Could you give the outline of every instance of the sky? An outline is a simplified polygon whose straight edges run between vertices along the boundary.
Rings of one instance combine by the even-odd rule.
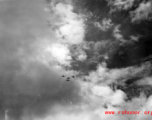
[[[151,115],[105,115],[105,111],[122,111],[126,110],[131,111],[150,111],[152,107],[152,81],[152,40],[152,0],[1,0],[0,3],[0,119],[7,120],[94,120],[143,120],[151,120]]]

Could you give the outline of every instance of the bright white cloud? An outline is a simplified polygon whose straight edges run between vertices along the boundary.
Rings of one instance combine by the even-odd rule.
[[[111,87],[105,86],[94,86],[92,89],[93,94],[99,96],[106,96],[112,94],[114,92],[109,88]]]
[[[66,46],[62,44],[54,43],[56,44],[53,44],[45,49],[44,52],[46,52],[50,53],[51,56],[57,61],[61,64],[63,64],[68,65],[70,60],[71,60],[71,57],[70,52],[67,46]]]
[[[53,10],[54,10],[55,15],[59,17],[57,18],[61,20],[59,21],[54,21],[55,25],[59,27],[58,28],[56,31],[57,34],[60,40],[62,40],[62,42],[69,44],[79,44],[83,42],[85,30],[85,25],[84,25],[82,16],[77,14],[73,12],[73,6],[69,4],[59,3],[55,5]]]
[[[83,52],[83,53],[78,56],[77,60],[82,61],[86,60],[87,56],[86,53]]]
[[[50,15],[49,25],[55,33],[56,37],[56,42],[58,45],[52,45],[50,50],[50,45],[48,48],[44,49],[49,52],[52,51],[51,54],[55,58],[59,61],[60,64],[69,65],[71,60],[72,60],[72,56],[76,58],[76,59],[80,61],[84,61],[87,57],[86,53],[81,49],[82,48],[75,50],[71,55],[70,52],[71,50],[73,45],[80,46],[82,45],[84,41],[85,31],[85,26],[82,14],[78,14],[74,12],[73,11],[74,7],[71,0],[60,1],[56,2],[54,0],[48,5],[51,7],[48,7],[50,11],[51,14]]]
[[[152,13],[152,2],[150,1],[146,2],[142,2],[137,9],[131,12],[130,12],[132,20],[132,22],[136,22],[144,20],[150,20],[152,17],[150,16]]]
[[[122,105],[124,103],[124,99],[126,96],[124,92],[120,90],[117,90],[113,95],[111,98],[111,104],[114,105]]]
[[[21,59],[23,62],[32,61],[40,62],[48,66],[52,65],[54,66],[60,64],[60,65],[64,65],[69,66],[70,64],[71,58],[72,60],[70,51],[67,44],[58,43],[54,41],[52,41],[49,39],[38,38],[38,40],[34,42],[33,43],[30,47],[29,49],[32,49],[32,52],[27,54],[25,50],[20,48],[19,50],[18,48],[18,53],[21,58]],[[28,54],[27,56],[25,55]]]

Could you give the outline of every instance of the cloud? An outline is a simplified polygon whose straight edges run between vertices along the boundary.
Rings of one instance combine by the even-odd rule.
[[[123,10],[127,10],[131,8],[134,4],[134,1],[136,0],[124,0],[126,1],[122,0],[107,0],[108,3],[111,7],[111,12],[119,11]]]
[[[102,63],[104,64],[99,65],[96,71],[94,71],[90,72],[88,76],[86,76],[86,80],[87,79],[92,82],[94,83],[103,84],[107,85],[112,83],[114,82],[119,83],[120,81],[120,84],[124,84],[123,82],[127,81],[126,80],[135,76],[142,77],[148,76],[151,69],[151,64],[149,63],[145,63],[138,67],[137,66],[133,66],[125,68],[117,69],[110,69],[106,68],[106,64]]]
[[[136,41],[137,42],[138,41],[140,37],[138,36],[131,35],[130,38],[132,41]]]
[[[106,96],[111,94],[112,93],[112,89],[111,91],[110,87],[106,86],[94,86],[92,89],[93,94],[97,96]],[[104,91],[104,92],[103,93],[103,91]]]
[[[152,9],[152,2],[150,1],[146,2],[144,2],[140,3],[139,7],[134,10],[135,11],[130,12],[131,18],[133,23],[134,22],[139,22],[145,20],[150,20],[151,19]]]
[[[139,80],[136,84],[139,85],[150,85],[151,87],[152,83],[152,80],[151,82],[152,77],[150,75],[149,77],[145,77],[145,78]]]
[[[86,60],[87,57],[85,53],[83,53],[79,55],[77,60],[80,61],[82,61]]]
[[[83,101],[82,104],[77,105],[73,106],[67,106],[65,107],[61,105],[55,105],[48,115],[45,117],[40,118],[36,117],[33,117],[33,120],[55,120],[53,119],[59,120],[63,119],[70,120],[77,120],[81,119],[88,120],[95,120],[93,119],[102,120],[103,118],[106,120],[107,120],[112,117],[116,117],[117,119],[117,116],[112,116],[106,115],[103,113],[107,110],[113,110],[118,111],[119,109],[112,106],[111,103],[116,104],[121,104],[124,98],[123,96],[124,94],[123,92],[118,90],[119,91],[113,92],[109,87],[103,86],[98,86],[94,85],[91,87],[90,85],[92,91],[91,93],[88,91],[89,94],[83,94],[87,99],[87,101]],[[104,104],[108,104],[108,108],[106,110],[103,106]],[[100,91],[102,90],[106,90],[107,92],[107,94],[104,94],[105,91]],[[102,93],[97,95],[96,92],[100,93]],[[25,116],[26,120],[28,117]],[[82,83],[82,87],[83,85],[85,83]],[[82,91],[85,92],[87,91]],[[85,88],[84,90],[86,90]]]
[[[53,55],[52,56],[55,60],[53,61],[56,61],[60,63],[61,64],[65,65],[69,65],[70,63],[71,57],[70,52],[67,46],[66,46],[62,44],[56,43],[57,44],[53,44],[49,47],[44,50],[45,51],[49,53],[51,54],[49,55]]]
[[[86,106],[84,112],[88,111],[88,109],[92,113],[88,112],[89,119],[86,120],[92,120],[92,118],[99,120],[105,119],[106,120],[113,119],[115,120],[124,119],[128,120],[130,117],[130,119],[141,120],[141,118],[148,120],[150,119],[150,116],[142,115],[144,116],[138,115],[140,116],[126,115],[109,115],[105,115],[105,111],[115,111],[115,112],[127,110],[128,111],[139,111],[143,112],[149,110],[148,104],[152,104],[148,102],[152,101],[151,100],[151,97],[147,99],[142,93],[139,97],[133,98],[129,101],[124,100],[127,98],[127,97],[125,93],[121,90],[117,89],[114,91],[111,87],[107,86],[113,82],[126,86],[122,83],[126,80],[135,76],[145,77],[144,78],[149,75],[150,68],[151,64],[149,63],[145,63],[140,66],[134,66],[126,68],[118,69],[110,69],[106,68],[106,64],[99,65],[96,71],[93,71],[87,76],[84,77],[89,81],[81,84],[82,88],[82,93],[87,103],[82,105]]]
[[[141,2],[138,7],[134,10],[129,9],[132,8],[134,6],[136,6],[135,1],[136,0],[124,0],[126,1],[122,0],[109,0],[111,1],[107,1],[109,5],[111,8],[110,13],[118,11],[127,10],[129,10],[131,18],[131,20],[133,23],[138,22],[145,20],[151,20],[152,8],[152,2],[150,1],[144,2],[146,1]]]
[[[87,120],[91,120],[90,117],[91,116],[87,114],[89,113],[72,114],[64,113],[63,111],[63,113],[59,113],[59,114],[53,116],[49,116],[43,119],[32,119],[35,120],[64,120],[62,119],[67,120],[81,120],[79,119]]]
[[[120,29],[121,25],[119,24],[120,25],[115,25],[113,30],[113,34],[114,38],[122,43],[132,43],[134,41],[138,41],[138,40],[140,36],[131,35],[129,39],[128,40],[124,38],[123,34],[121,34],[121,30]]]
[[[116,25],[114,28],[113,32],[113,36],[117,39],[116,40],[122,41],[120,42],[125,42],[125,40],[122,34],[121,35],[120,26],[122,25]]]
[[[82,14],[78,14],[73,11],[75,6],[72,3],[72,1],[62,1],[58,0],[60,1],[50,1],[49,5],[50,15],[49,23],[50,25],[50,29],[54,30],[54,32],[56,36],[56,40],[55,44],[58,44],[58,47],[53,45],[50,47],[54,47],[49,50],[50,52],[52,51],[56,57],[56,61],[60,61],[59,63],[66,66],[70,66],[70,64],[73,60],[74,59],[80,61],[84,61],[87,57],[87,56],[84,50],[80,47],[78,46],[82,46],[84,43],[85,30],[85,26],[83,16]],[[75,48],[76,46],[80,48],[81,49],[77,49],[73,50],[74,46]],[[60,44],[60,48],[59,50],[59,46]],[[60,49],[60,53],[59,51]],[[58,58],[57,56],[58,54]]]
[[[94,25],[103,31],[107,31],[109,29],[113,26],[111,19],[105,19],[107,18],[103,19],[101,25],[99,22],[95,22]]]
[[[80,103],[82,96],[79,94],[81,90],[79,83],[73,80],[74,81],[67,82],[66,79],[61,77],[63,75],[67,76],[71,76],[76,73],[71,70],[65,70],[61,65],[69,65],[70,55],[69,49],[66,45],[57,42],[57,38],[58,39],[54,33],[48,29],[45,23],[47,18],[42,11],[43,11],[41,2],[36,0],[31,0],[30,2],[27,0],[19,0],[11,2],[7,2],[3,4],[4,6],[0,8],[1,23],[0,36],[0,86],[0,119],[4,119],[6,110],[8,112],[7,114],[11,120],[18,120],[27,119],[31,120],[33,115],[33,119],[36,117],[41,118],[47,115],[50,110],[57,104],[65,107],[75,105]]]
[[[144,112],[149,110],[150,112],[151,102],[151,97],[148,98],[148,99],[142,94],[137,98],[133,98],[133,99],[129,101],[125,101],[126,97],[126,95],[123,91],[119,90],[113,91],[110,87],[97,84],[87,83],[86,82],[87,86],[83,88],[87,88],[82,91],[88,91],[87,93],[83,94],[89,97],[85,98],[89,101],[85,103],[87,103],[84,111],[88,113],[88,115],[89,119],[86,120],[91,120],[96,118],[98,120],[103,120],[101,119],[107,120],[111,119],[118,120],[124,119],[125,120],[132,119],[137,120],[141,120],[143,119],[148,120],[150,119],[150,115],[145,115]],[[142,115],[123,115],[121,114],[117,115],[118,111],[126,111],[124,110],[131,111],[139,111],[144,114]],[[117,113],[114,115],[105,115],[105,111],[114,111]],[[84,103],[83,105],[85,106]],[[77,113],[80,114],[82,113]]]
[[[107,84],[103,85],[98,82],[94,82],[96,76],[99,77],[98,81],[101,81],[105,74],[111,79],[116,79],[112,77],[120,78],[118,76],[125,77],[131,74],[134,76],[148,68],[149,65],[143,65],[143,66],[124,69],[120,69],[108,70],[105,65],[100,66],[100,70],[99,70],[98,74],[94,74],[94,77],[91,78],[89,74],[91,82],[84,82],[80,80],[83,78],[77,78],[79,82],[72,82],[68,83],[63,80],[61,76],[65,71],[68,76],[70,72],[66,71],[62,67],[56,68],[55,66],[47,67],[43,64],[38,62],[31,62],[21,65],[24,66],[16,69],[19,69],[16,74],[13,78],[15,89],[18,95],[17,99],[14,94],[15,101],[18,100],[23,101],[21,102],[17,101],[17,103],[11,101],[10,103],[16,106],[21,104],[20,111],[23,111],[22,116],[20,119],[25,120],[55,120],[53,119],[59,120],[63,119],[80,120],[78,119],[95,120],[93,119],[101,120],[103,119],[107,120],[112,118],[117,120],[122,119],[127,119],[130,116],[119,115],[105,115],[104,111],[109,110],[119,111],[122,110],[141,110],[139,102],[146,107],[141,108],[144,108],[148,111],[147,105],[151,103],[148,102],[146,103],[145,97],[135,98],[131,101],[125,102],[126,95],[123,91],[119,90],[113,91]],[[15,110],[10,106],[8,106],[10,114],[12,109]],[[133,119],[138,120],[138,115]],[[145,115],[145,119],[149,119]],[[8,87],[3,87],[9,90]],[[15,90],[11,89],[12,93]],[[114,82],[112,80],[108,83]],[[104,108],[106,104],[107,108]],[[9,101],[6,102],[8,105]],[[9,99],[4,99],[7,100]]]
[[[148,77],[151,69],[151,65],[149,62],[136,66],[132,66],[124,68],[120,68],[110,69],[106,67],[106,63],[99,64],[99,60],[95,62],[99,65],[96,70],[90,70],[88,67],[88,75],[81,76],[81,78],[78,77],[77,79],[81,89],[79,92],[83,100],[82,100],[75,106],[70,106],[64,107],[62,104],[54,106],[50,112],[51,115],[48,114],[46,117],[42,118],[42,120],[50,120],[57,119],[55,120],[66,119],[77,120],[81,119],[90,120],[95,120],[93,119],[100,120],[104,119],[107,120],[112,119],[117,120],[121,119],[128,120],[129,118],[137,120],[140,118],[137,116],[130,116],[116,115],[112,116],[108,115],[107,116],[103,113],[107,110],[113,110],[117,111],[122,110],[141,110],[140,102],[146,109],[147,100],[145,96],[141,96],[138,98],[134,98],[130,101],[126,101],[127,95],[121,90],[114,90],[108,86],[114,82],[121,85],[125,86],[125,82],[129,79],[136,77],[143,78]],[[108,40],[104,40],[97,42],[92,42],[94,41],[84,43],[85,30],[85,26],[84,24],[83,17],[79,14],[73,12],[74,6],[70,3],[60,2],[53,3],[52,10],[55,17],[50,21],[53,22],[53,28],[57,36],[57,40],[56,43],[61,45],[69,52],[65,52],[67,57],[67,55],[71,56],[72,60],[76,61],[81,61],[81,63],[85,63],[89,61],[95,61],[100,55],[105,57],[111,55],[116,48],[114,48],[119,46],[118,44],[113,42],[110,44],[111,40],[107,41]],[[134,0],[128,0],[124,1],[120,0],[111,1],[112,9],[115,10],[127,10],[133,7]],[[102,22],[93,22],[96,27],[105,32],[107,32],[113,25],[110,19],[102,19]],[[120,28],[121,24],[115,26],[112,34],[118,41],[124,42],[125,40],[121,33]],[[130,36],[130,40],[138,40],[137,36]],[[83,68],[83,64],[78,70],[80,72]],[[83,44],[86,44],[86,49],[84,48]],[[83,78],[87,79],[83,82]],[[39,120],[38,117],[34,119]],[[58,17],[60,19],[54,19]],[[107,53],[107,49],[109,50]],[[147,117],[144,119],[148,119]],[[110,48],[113,47],[114,49]]]
[[[59,39],[65,43],[70,44],[79,44],[83,42],[85,31],[85,27],[82,15],[80,13],[80,15],[73,12],[73,6],[71,4],[60,3],[53,5],[51,9],[52,10],[54,11],[55,18],[58,17],[58,21],[55,20],[57,19],[51,20],[49,21],[54,23],[51,25],[57,28],[56,30],[57,36],[58,34]]]

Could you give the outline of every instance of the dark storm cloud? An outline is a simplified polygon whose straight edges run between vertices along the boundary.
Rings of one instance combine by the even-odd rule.
[[[86,20],[85,22],[86,24],[85,42],[96,42],[98,45],[98,42],[106,41],[108,45],[105,51],[107,52],[103,53],[108,55],[109,59],[107,61],[108,67],[111,68],[121,68],[133,65],[139,64],[141,60],[152,54],[151,45],[151,34],[150,34],[152,30],[151,28],[151,24],[150,15],[149,17],[151,6],[151,2],[149,1],[145,1],[145,2],[141,0],[137,1],[131,0],[121,1],[113,0],[115,1],[99,0],[85,0],[83,1],[77,0],[73,3],[77,4],[75,6],[75,10],[78,14],[81,10],[81,13],[85,14]],[[113,26],[105,31],[99,27],[102,27],[103,21],[104,19],[110,20],[112,25]],[[138,17],[139,18],[134,18],[131,16],[131,12],[135,14],[134,17]],[[132,19],[135,19],[139,22],[132,22]],[[112,55],[107,49],[112,49]],[[137,12],[142,11],[144,12],[141,15]],[[101,46],[101,51],[105,49],[106,48]],[[98,52],[98,54],[102,55],[104,54],[102,53]],[[87,55],[91,54],[91,49],[90,51]],[[94,54],[94,51],[92,51],[92,54]]]

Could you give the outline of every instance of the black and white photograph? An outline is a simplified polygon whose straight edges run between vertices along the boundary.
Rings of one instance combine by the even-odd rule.
[[[152,0],[0,0],[0,120],[152,120]]]

